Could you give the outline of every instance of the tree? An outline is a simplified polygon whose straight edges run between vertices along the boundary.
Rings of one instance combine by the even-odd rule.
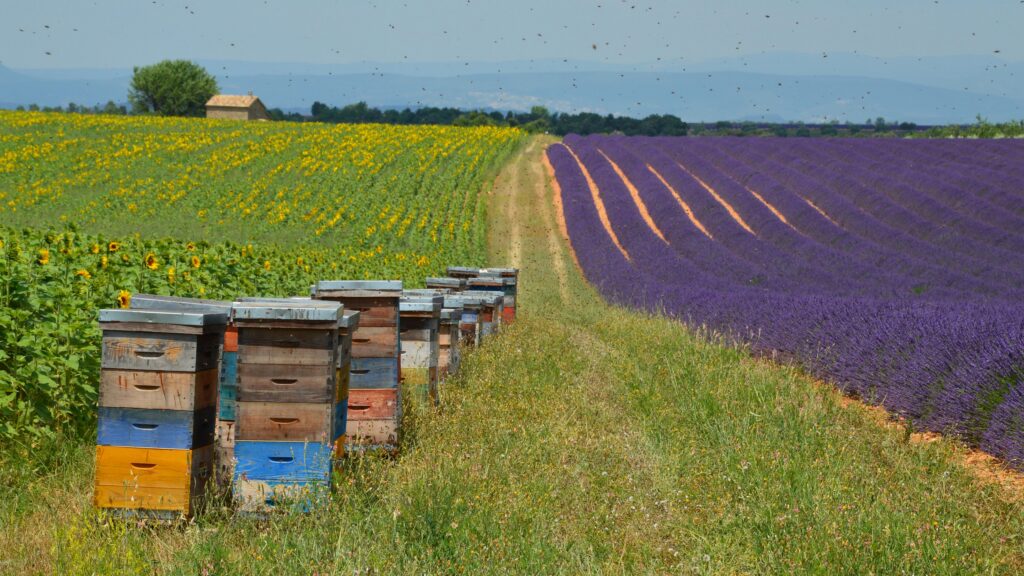
[[[153,65],[135,68],[128,95],[134,113],[153,113],[166,116],[199,116],[203,114],[206,102],[219,91],[216,79],[198,64],[184,60],[166,60]]]

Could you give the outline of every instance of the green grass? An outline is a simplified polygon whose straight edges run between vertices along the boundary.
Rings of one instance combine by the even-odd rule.
[[[11,573],[350,574],[464,573],[929,574],[1021,573],[1024,511],[996,487],[980,482],[960,464],[964,448],[952,442],[912,443],[900,428],[880,426],[869,410],[841,407],[841,396],[792,370],[750,360],[744,352],[718,345],[673,322],[604,305],[578,274],[558,239],[551,254],[548,205],[532,192],[540,146],[537,141],[507,169],[490,206],[495,263],[506,263],[509,238],[520,239],[521,319],[465,360],[463,372],[445,386],[443,410],[416,418],[415,442],[399,460],[356,459],[338,474],[338,488],[329,505],[309,515],[286,516],[264,523],[235,517],[220,507],[184,526],[137,527],[136,523],[104,520],[90,507],[93,448],[72,443],[52,449],[50,471],[37,478],[8,469],[0,473],[8,497],[0,506],[0,570]]]

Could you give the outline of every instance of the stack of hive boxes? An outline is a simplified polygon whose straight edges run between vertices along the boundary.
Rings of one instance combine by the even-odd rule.
[[[510,323],[514,321],[516,313],[516,304],[519,270],[515,268],[481,268],[459,267],[448,267],[447,272],[450,277],[466,281],[468,290],[488,290],[499,291],[504,294],[503,307],[501,314],[501,320],[506,323]]]
[[[131,300],[131,309],[178,311],[197,310],[223,314],[229,318],[221,346],[219,365],[219,389],[216,402],[217,415],[214,450],[214,470],[217,483],[223,488],[229,487],[233,474],[234,442],[234,427],[237,385],[237,330],[230,320],[232,302],[145,294],[135,294]]]
[[[457,304],[448,301],[448,296],[454,293],[448,288],[435,288],[430,286],[443,283],[430,282],[437,279],[427,278],[428,289],[420,289],[406,290],[402,293],[409,296],[440,297],[442,305],[438,333],[439,352],[438,361],[438,380],[443,381],[446,376],[457,371],[461,357],[461,323],[463,308],[461,303]],[[454,281],[458,287],[460,280],[452,278],[442,278],[443,281]],[[402,338],[404,343],[405,334],[403,333]]]
[[[471,290],[467,290],[460,293],[460,296],[470,297],[474,297],[480,300],[479,329],[478,344],[498,331],[500,327],[500,321],[503,308],[503,297],[502,293],[493,291]]]
[[[437,385],[439,377],[438,370],[440,341],[439,336],[441,310],[443,306],[443,295],[430,291],[404,291],[400,303],[401,379],[406,389],[416,392],[420,398],[428,398],[436,404],[439,400]]]
[[[337,394],[338,402],[344,413],[345,428],[335,442],[335,456],[340,458],[344,455],[347,436],[347,422],[349,399],[351,362],[354,333],[359,329],[360,312],[353,310],[345,310],[339,326],[339,342],[338,361],[336,378],[337,382]]]
[[[335,442],[345,431],[345,402],[338,402],[339,329],[344,309],[339,303],[280,299],[244,299],[233,303],[233,320],[238,329],[238,393],[235,453],[234,496],[239,509],[246,512],[267,512],[287,503],[306,509],[329,489],[332,456]]]
[[[370,448],[397,449],[400,439],[399,431],[401,416],[399,316],[399,304],[403,284],[399,281],[321,281],[312,288],[314,299],[341,302],[345,307],[360,312],[358,327],[352,334],[351,366],[350,370],[346,450],[358,450]]]
[[[458,324],[460,349],[464,347],[470,347],[479,345],[482,322],[483,299],[475,296],[467,296],[463,293],[449,293],[444,296],[444,307],[451,309],[462,309]]]
[[[439,342],[440,346],[440,353],[438,366],[441,380],[457,372],[461,362],[461,319],[463,306],[444,306],[441,313]]]
[[[124,514],[169,518],[192,515],[201,504],[212,470],[219,350],[228,319],[224,313],[200,311],[102,310],[99,318],[102,331],[102,366],[94,502],[97,507],[117,510]]]

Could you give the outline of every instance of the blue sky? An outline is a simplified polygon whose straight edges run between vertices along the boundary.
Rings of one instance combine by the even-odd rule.
[[[177,58],[322,63],[467,61],[471,62],[562,58],[618,63],[669,61],[696,62],[709,59],[777,52],[842,52],[889,57],[922,57],[961,54],[994,56],[1012,61],[1024,61],[1024,35],[1014,28],[1024,21],[1024,1],[896,0],[824,1],[820,0],[694,1],[433,0],[429,2],[308,0],[290,2],[253,0],[209,1],[120,0],[78,1],[6,1],[0,20],[0,63],[13,68],[111,68],[145,64],[165,58]]]

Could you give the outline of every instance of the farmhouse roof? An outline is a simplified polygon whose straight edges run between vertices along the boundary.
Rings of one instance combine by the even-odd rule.
[[[212,97],[206,104],[206,106],[231,107],[234,108],[249,108],[259,101],[258,97],[251,95],[235,95],[219,94]]]

